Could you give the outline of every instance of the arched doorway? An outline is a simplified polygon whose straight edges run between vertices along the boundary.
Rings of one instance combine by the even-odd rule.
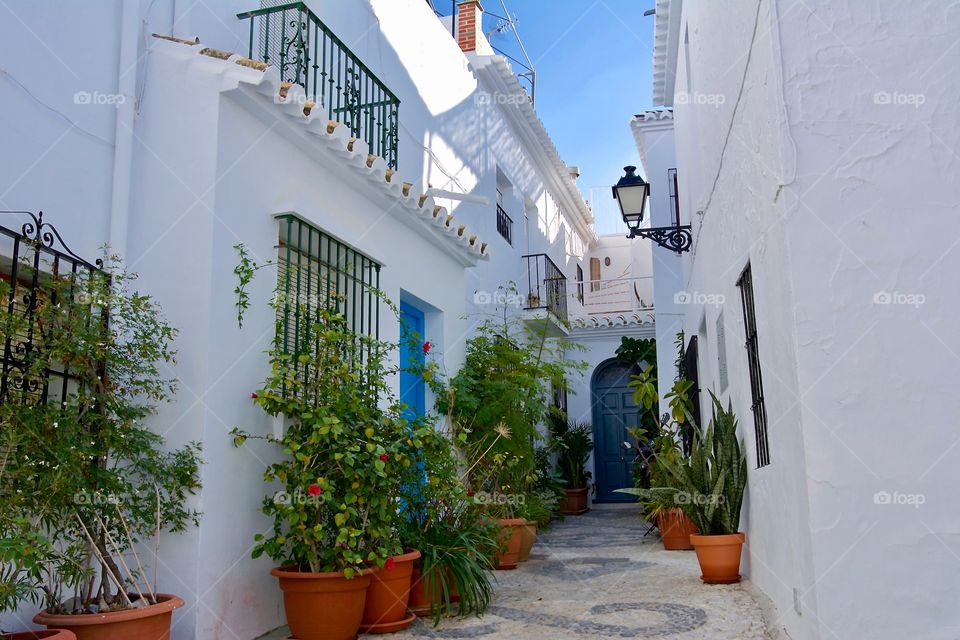
[[[632,471],[636,451],[623,449],[623,442],[634,442],[626,430],[638,425],[639,415],[637,406],[633,400],[633,391],[628,385],[631,375],[636,374],[637,370],[614,359],[610,359],[600,364],[594,372],[591,382],[591,399],[593,418],[594,460],[596,492],[595,502],[633,502],[637,497],[627,494],[615,493],[616,489],[634,486]]]

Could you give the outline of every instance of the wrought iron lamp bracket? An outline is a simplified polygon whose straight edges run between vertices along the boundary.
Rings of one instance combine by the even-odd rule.
[[[663,227],[630,229],[630,234],[626,237],[631,238],[639,237],[649,239],[653,241],[660,246],[680,254],[689,251],[692,245],[692,236],[691,225],[674,226]]]

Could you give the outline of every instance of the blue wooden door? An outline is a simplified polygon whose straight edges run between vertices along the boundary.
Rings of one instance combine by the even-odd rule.
[[[627,385],[633,371],[618,362],[609,362],[599,367],[594,376],[592,385],[593,425],[596,496],[596,502],[631,502],[636,500],[634,495],[615,493],[616,489],[634,486],[632,471],[635,453],[633,449],[627,451],[622,446],[625,441],[635,445],[634,439],[628,434],[627,429],[637,426],[639,419],[638,407],[633,400],[633,392]]]
[[[424,354],[421,344],[426,340],[424,330],[424,312],[402,301],[400,307],[401,329],[400,361],[401,365],[400,380],[400,400],[407,406],[408,418],[416,418],[424,415],[426,409],[425,382],[420,376],[408,369],[412,367],[418,367],[424,363]]]

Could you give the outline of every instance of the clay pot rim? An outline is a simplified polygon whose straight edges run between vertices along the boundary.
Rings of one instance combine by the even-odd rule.
[[[690,542],[695,546],[724,546],[736,544],[741,544],[745,543],[745,533],[739,532],[735,534],[720,534],[714,535],[690,534]]]
[[[527,520],[523,518],[503,518],[497,520],[498,524],[503,527],[512,526],[521,526],[526,524]]]
[[[66,626],[70,627],[89,626],[122,622],[161,615],[183,606],[186,602],[175,594],[155,593],[159,602],[142,608],[129,609],[93,614],[48,614],[45,609],[34,616],[33,622],[51,627]]]
[[[24,631],[4,633],[0,633],[0,640],[9,640],[13,639],[20,640],[75,640],[75,636],[70,630],[54,628],[54,629]]]
[[[565,493],[570,494],[577,494],[586,493],[589,489],[585,487],[582,488],[575,488],[577,489],[570,488],[566,488],[564,489]]]
[[[397,563],[407,563],[416,564],[416,560],[422,557],[419,550],[413,549],[409,549],[404,554],[390,557]],[[364,571],[373,574],[388,571],[385,567],[379,567],[375,565]]]
[[[525,519],[524,526],[532,526],[536,528],[538,528],[538,522],[533,520],[529,520]]]
[[[347,579],[342,571],[330,572],[310,572],[298,570],[297,565],[285,565],[271,570],[271,575],[279,578],[288,579],[318,580],[327,579]],[[354,579],[371,574],[376,568],[357,569]]]

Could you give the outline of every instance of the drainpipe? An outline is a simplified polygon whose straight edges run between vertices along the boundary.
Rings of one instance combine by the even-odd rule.
[[[122,8],[117,87],[117,92],[124,96],[123,102],[117,106],[115,132],[111,208],[109,240],[111,251],[126,258],[131,185],[132,160],[138,67],[137,53],[140,28],[140,2],[122,2]]]

